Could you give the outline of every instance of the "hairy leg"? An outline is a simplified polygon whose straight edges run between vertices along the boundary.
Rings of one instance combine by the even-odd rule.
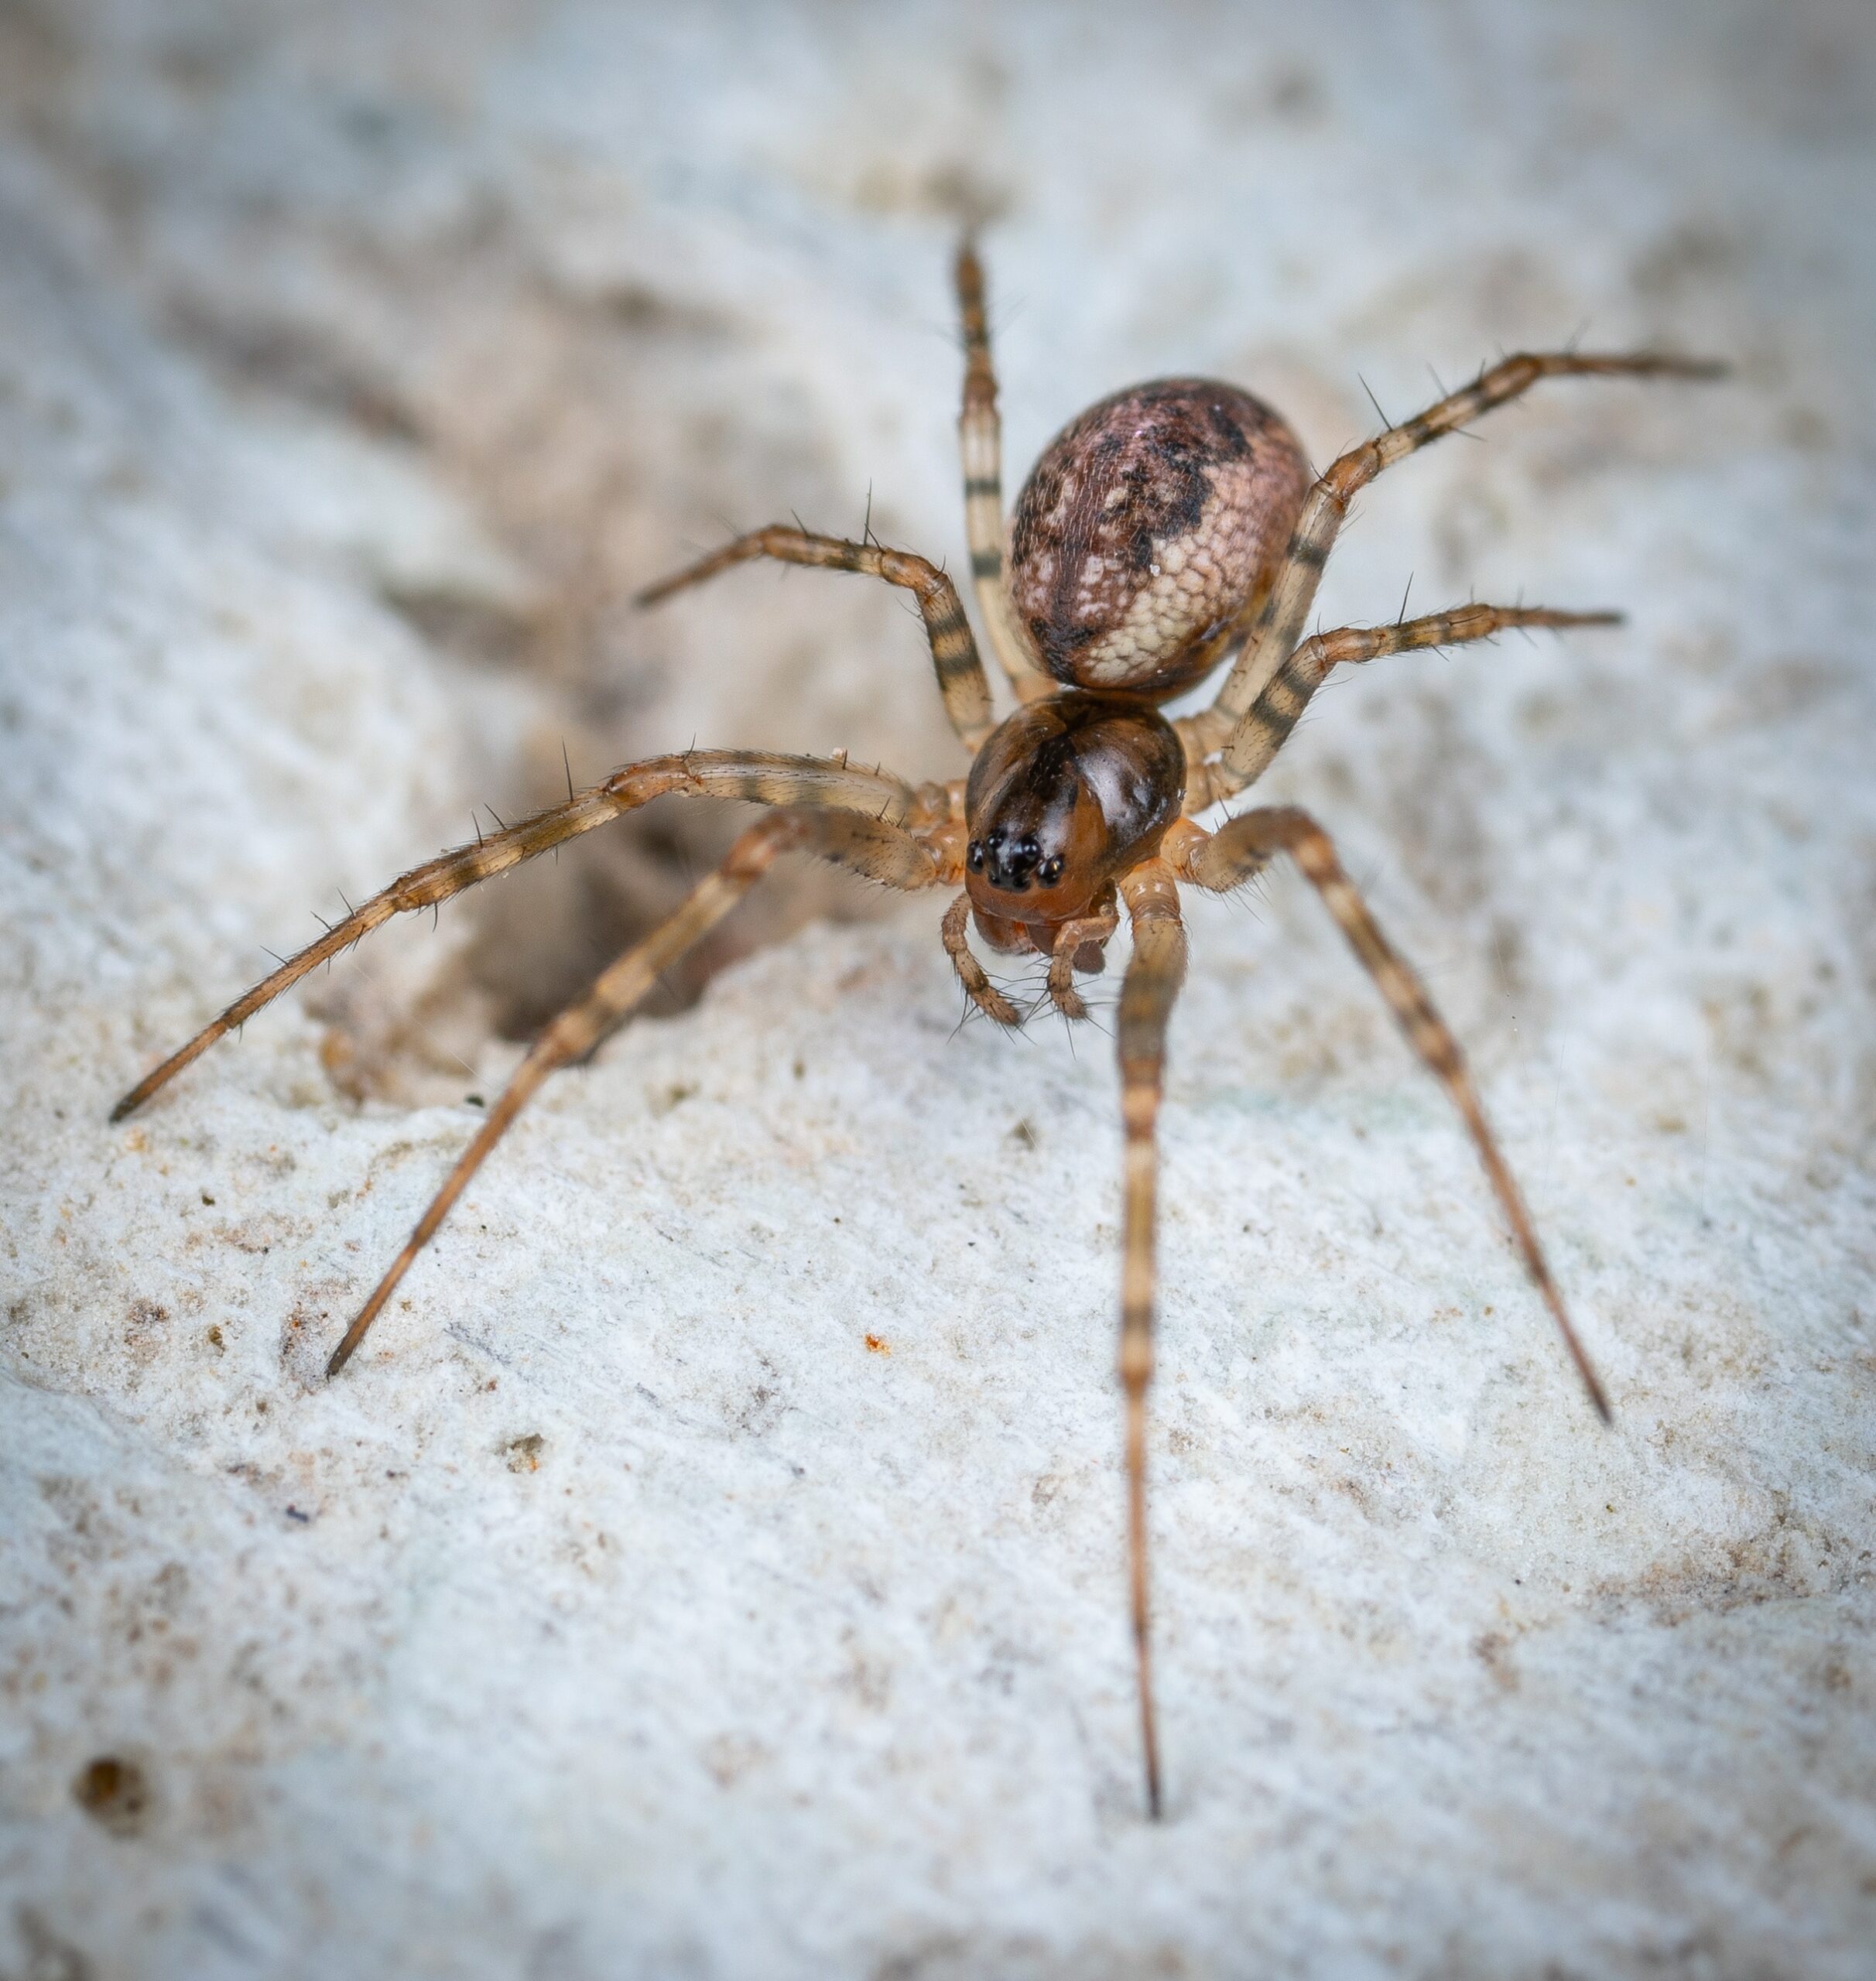
[[[1623,615],[1612,611],[1573,613],[1549,609],[1470,605],[1374,629],[1340,628],[1301,642],[1237,721],[1215,707],[1175,723],[1187,750],[1190,768],[1185,809],[1193,815],[1255,782],[1283,746],[1316,690],[1334,668],[1405,652],[1452,645],[1489,638],[1505,629],[1614,625]],[[1218,749],[1224,751],[1221,761],[1203,761]]]
[[[1444,398],[1414,418],[1339,457],[1313,487],[1292,535],[1279,573],[1244,651],[1220,691],[1214,707],[1235,723],[1242,718],[1295,646],[1314,599],[1323,565],[1353,497],[1386,468],[1446,433],[1462,429],[1484,412],[1520,396],[1540,379],[1550,377],[1600,375],[1711,379],[1724,375],[1722,365],[1652,351],[1612,355],[1553,352],[1515,355],[1483,371],[1470,386]]]
[[[941,924],[941,939],[965,993],[976,1007],[998,1024],[1014,1028],[1022,1021],[1015,1007],[993,985],[969,946],[967,934],[971,905],[967,895],[960,893],[951,902]]]
[[[1304,811],[1288,806],[1258,809],[1234,817],[1211,836],[1186,822],[1176,845],[1182,876],[1210,891],[1224,892],[1254,876],[1279,854],[1287,854],[1316,889],[1391,1008],[1412,1049],[1445,1089],[1462,1117],[1511,1230],[1526,1270],[1553,1318],[1598,1415],[1607,1423],[1611,1414],[1603,1387],[1574,1329],[1546,1261],[1521,1192],[1491,1132],[1458,1045],[1413,971],[1386,941],[1362,898],[1345,873],[1327,833]]]
[[[637,595],[639,605],[650,605],[740,563],[762,556],[792,564],[847,571],[878,577],[915,594],[923,618],[941,696],[953,727],[965,747],[974,754],[994,725],[989,686],[968,621],[951,579],[929,561],[917,555],[815,534],[777,525],[744,535]]]
[[[1005,579],[1004,523],[1001,480],[1001,429],[997,405],[997,384],[988,335],[983,273],[974,247],[967,239],[960,248],[954,275],[967,363],[959,427],[967,534],[974,591],[997,659],[1020,698],[1027,702],[1053,691],[1056,683],[1032,662],[1010,610]]]
[[[1125,1395],[1131,1601],[1147,1800],[1152,1817],[1161,1815],[1160,1772],[1152,1671],[1145,1464],[1145,1397],[1153,1371],[1157,1178],[1157,1119],[1162,1093],[1166,1034],[1172,1006],[1186,971],[1186,946],[1172,870],[1155,858],[1122,877],[1119,888],[1129,914],[1134,945],[1119,1006],[1118,1044],[1125,1141],[1121,1327],[1118,1368]]]
[[[1093,974],[1101,967],[1103,949],[1118,927],[1118,917],[1111,911],[1101,914],[1076,919],[1060,925],[1056,932],[1048,974],[1048,994],[1056,1008],[1065,1018],[1075,1021],[1088,1018],[1087,1004],[1073,984],[1073,972]]]
[[[935,884],[937,872],[928,854],[907,832],[884,821],[849,812],[789,809],[775,812],[741,834],[722,864],[670,917],[608,968],[581,998],[567,1008],[543,1032],[328,1361],[327,1374],[338,1373],[477,1171],[537,1089],[553,1071],[584,1056],[632,1012],[666,969],[735,906],[784,851],[799,850],[828,859],[886,885],[910,891]]]
[[[209,1047],[310,973],[399,914],[436,906],[451,896],[660,796],[673,794],[745,799],[774,806],[812,804],[874,814],[897,823],[912,816],[919,800],[911,786],[890,773],[852,767],[840,761],[755,752],[694,751],[628,765],[568,801],[412,869],[353,911],[235,1001],[121,1099],[110,1118],[120,1121],[140,1106]]]

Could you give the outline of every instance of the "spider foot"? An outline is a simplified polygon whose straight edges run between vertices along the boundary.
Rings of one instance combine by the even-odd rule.
[[[1088,1006],[1073,984],[1073,974],[1097,975],[1104,970],[1104,945],[1118,925],[1114,914],[1105,913],[1071,920],[1059,929],[1052,951],[1047,980],[1047,993],[1049,1001],[1064,1018],[1077,1022],[1090,1017]]]

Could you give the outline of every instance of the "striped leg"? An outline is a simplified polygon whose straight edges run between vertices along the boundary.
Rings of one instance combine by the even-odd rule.
[[[1354,496],[1386,468],[1446,433],[1462,429],[1482,413],[1519,396],[1544,377],[1583,375],[1663,376],[1707,380],[1724,375],[1724,366],[1665,354],[1589,354],[1564,352],[1515,355],[1484,371],[1472,385],[1337,459],[1312,488],[1289,541],[1282,564],[1251,636],[1217,698],[1215,707],[1234,723],[1243,718],[1295,645],[1306,620],[1329,552]]]
[[[1505,629],[1614,625],[1622,616],[1614,611],[1573,613],[1548,609],[1471,605],[1372,629],[1342,628],[1313,636],[1297,646],[1236,724],[1215,707],[1176,724],[1192,761],[1186,801],[1186,813],[1194,814],[1257,780],[1283,746],[1314,693],[1336,665],[1358,663],[1400,652],[1461,644],[1492,638]],[[1220,761],[1205,763],[1202,758],[1218,748],[1224,752]]]
[[[1136,1652],[1138,1689],[1148,1811],[1155,1820],[1161,1814],[1160,1774],[1151,1654],[1145,1463],[1145,1395],[1153,1372],[1157,1175],[1157,1120],[1162,1092],[1166,1034],[1173,1003],[1186,971],[1186,945],[1172,871],[1156,858],[1133,870],[1119,882],[1131,922],[1134,947],[1119,1001],[1118,1043],[1125,1141],[1121,1329],[1118,1369],[1125,1394],[1131,1621]]]
[[[1458,1045],[1413,971],[1389,945],[1341,865],[1327,834],[1305,813],[1293,807],[1269,807],[1241,814],[1208,837],[1189,826],[1179,843],[1183,872],[1196,885],[1224,892],[1255,875],[1279,854],[1289,855],[1317,891],[1388,1003],[1412,1048],[1446,1091],[1469,1131],[1490,1184],[1508,1221],[1529,1274],[1552,1315],[1597,1412],[1606,1424],[1612,1419],[1604,1391],[1570,1321],[1546,1261],[1521,1193],[1491,1133]]]
[[[639,605],[651,605],[739,563],[762,556],[796,565],[834,569],[872,576],[913,593],[919,602],[946,711],[959,738],[974,754],[992,727],[992,709],[988,683],[964,611],[950,578],[921,556],[811,533],[777,525],[743,536],[637,595]]]
[[[129,1091],[111,1111],[114,1122],[128,1115],[214,1043],[310,973],[397,915],[427,908],[662,795],[674,794],[751,800],[773,806],[810,804],[875,814],[898,823],[912,814],[917,800],[911,787],[892,774],[850,767],[842,761],[758,752],[693,751],[645,760],[618,770],[603,782],[514,826],[496,832],[409,871],[334,925],[238,1000]]]
[[[1111,911],[1070,920],[1056,929],[1047,979],[1048,995],[1056,1009],[1066,1020],[1086,1020],[1089,1014],[1086,1003],[1073,985],[1073,973],[1096,974],[1103,966],[1104,946],[1118,926],[1117,916]]]
[[[969,946],[967,934],[971,905],[967,894],[960,893],[949,906],[941,923],[941,941],[967,996],[975,1006],[995,1023],[1013,1028],[1021,1025],[1022,1016],[1001,992],[996,989]]]
[[[1053,691],[1057,683],[1034,664],[1011,611],[1004,578],[1004,527],[1001,481],[1001,433],[995,375],[988,341],[982,269],[973,244],[967,239],[958,251],[954,275],[967,361],[959,428],[967,535],[975,594],[996,657],[1019,697],[1026,703]]]
[[[784,851],[799,850],[829,859],[885,884],[909,891],[934,884],[937,871],[924,847],[899,826],[854,812],[788,809],[776,811],[742,833],[716,872],[704,880],[679,909],[605,970],[583,997],[563,1011],[541,1034],[330,1357],[327,1374],[337,1375],[469,1182],[536,1090],[557,1069],[583,1058],[630,1014],[667,968],[736,905]]]

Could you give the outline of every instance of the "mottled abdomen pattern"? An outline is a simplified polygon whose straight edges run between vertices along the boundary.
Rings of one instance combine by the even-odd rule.
[[[1284,422],[1255,397],[1227,385],[1199,379],[1169,379],[1135,387],[1100,402],[1065,428],[1042,455],[1018,498],[1012,519],[1008,583],[1012,607],[1042,665],[1064,684],[1166,698],[1191,686],[1220,657],[1217,639],[1262,596],[1286,546],[1312,478],[1299,445]]]

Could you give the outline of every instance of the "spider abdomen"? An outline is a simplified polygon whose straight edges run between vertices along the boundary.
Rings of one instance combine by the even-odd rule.
[[[1300,446],[1285,422],[1255,397],[1221,382],[1181,378],[1138,385],[1098,402],[1066,426],[1042,454],[1019,495],[1012,518],[1008,574],[1010,602],[1039,664],[1066,685],[1166,699],[1193,685],[1220,659],[1232,625],[1262,599],[1286,547],[1312,477]]]

